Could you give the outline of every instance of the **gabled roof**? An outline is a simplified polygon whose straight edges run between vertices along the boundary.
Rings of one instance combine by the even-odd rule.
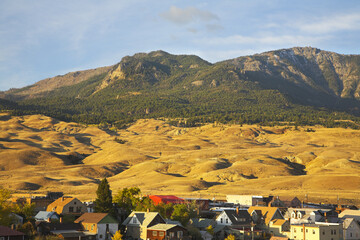
[[[25,235],[24,233],[17,231],[11,229],[11,228],[3,226],[0,226],[0,236],[4,237],[7,236],[21,236]]]
[[[63,211],[64,206],[71,202],[71,201],[75,199],[76,198],[70,197],[63,197],[59,198],[47,206],[47,211],[53,211],[53,210],[58,213],[62,213]]]
[[[151,230],[167,231],[173,228],[179,226],[177,227],[181,227],[181,226],[174,224],[157,224],[153,226],[152,226],[146,229]]]
[[[38,220],[46,220],[55,216],[58,218],[59,218],[56,212],[42,211],[40,211],[36,214],[35,219]]]
[[[353,223],[359,227],[357,228],[360,228],[359,224],[352,218],[347,218],[343,221],[343,225],[344,229],[348,229],[352,222],[355,222]]]
[[[197,228],[205,228],[214,223],[214,220],[213,219],[201,218],[192,218],[191,221],[191,225],[192,225]]]
[[[278,210],[278,208],[276,207],[266,207],[256,206],[252,206],[248,209],[248,213],[251,214],[252,214],[253,211],[259,212],[256,210],[260,210],[263,217],[265,221],[265,224],[269,224],[275,214]],[[279,210],[279,212],[281,216],[281,212]]]
[[[85,213],[82,215],[73,222],[78,223],[93,223],[97,224],[102,223],[118,223],[116,220],[107,213]]]
[[[251,217],[248,211],[246,210],[224,210],[225,213],[229,218],[233,225],[244,224],[250,224],[251,218]],[[245,221],[242,220],[245,219]]]
[[[147,226],[159,215],[165,224],[165,221],[158,212],[145,212],[133,211],[122,224],[122,225],[126,225],[129,224],[132,217],[136,216],[136,217],[142,226]]]

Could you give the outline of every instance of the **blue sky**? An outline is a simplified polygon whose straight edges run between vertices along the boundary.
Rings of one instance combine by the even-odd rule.
[[[55,1],[43,0],[0,0],[0,90],[23,87],[34,83],[42,79],[74,71],[116,64],[122,57],[140,52],[147,52],[161,49],[174,54],[195,54],[208,61],[213,62],[266,51],[297,46],[309,46],[345,54],[360,54],[360,1],[354,0],[343,1],[271,0],[210,0],[206,1],[174,0],[75,0],[59,0]]]

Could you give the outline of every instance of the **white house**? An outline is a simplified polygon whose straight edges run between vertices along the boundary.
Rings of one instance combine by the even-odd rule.
[[[347,240],[360,239],[360,227],[358,223],[352,218],[345,218],[343,222],[343,236],[344,240]]]
[[[242,206],[255,206],[259,204],[257,203],[261,203],[263,202],[263,198],[262,196],[244,195],[228,195],[227,194],[226,199],[228,203],[238,204]]]

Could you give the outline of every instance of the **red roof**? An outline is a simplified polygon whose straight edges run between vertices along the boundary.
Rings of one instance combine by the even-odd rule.
[[[0,235],[1,237],[8,236],[21,236],[25,235],[24,233],[17,231],[11,229],[11,228],[3,226],[0,226]]]
[[[149,195],[149,198],[153,201],[155,205],[157,205],[161,203],[168,204],[166,203],[180,204],[185,202],[184,199],[177,197],[173,195]]]

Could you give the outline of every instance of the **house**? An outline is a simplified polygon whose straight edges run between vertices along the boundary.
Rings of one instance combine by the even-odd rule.
[[[264,200],[262,196],[243,195],[227,195],[226,197],[226,201],[229,203],[237,204],[237,205],[249,207],[252,206],[263,205]]]
[[[55,212],[60,215],[66,215],[64,214],[70,215],[79,216],[87,212],[87,208],[81,201],[76,198],[68,197],[61,197],[56,200],[50,204],[48,206],[46,211],[51,212]]]
[[[295,197],[291,200],[284,200],[283,202],[285,205],[285,207],[290,208],[301,208],[302,206],[302,202],[296,197]]]
[[[73,222],[78,223],[80,223],[83,228],[85,232],[87,232],[91,234],[96,234],[96,239],[98,240],[111,239],[111,238],[118,230],[118,221],[112,217],[107,213],[85,213]]]
[[[352,218],[347,218],[343,220],[343,239],[345,240],[360,239],[360,227],[357,221],[356,221]]]
[[[78,232],[82,232],[83,228],[82,228],[81,224],[77,223],[70,223],[50,222],[42,221],[38,221],[34,224],[36,224],[36,228],[37,232],[40,236],[45,236],[49,235],[54,231],[72,232],[76,231]]]
[[[251,221],[252,219],[248,211],[246,210],[241,210],[238,208],[235,210],[223,210],[221,214],[217,216],[216,221],[217,225],[226,225],[237,228],[241,229],[246,228],[250,228]]]
[[[248,212],[251,216],[253,221],[258,224],[268,227],[271,221],[277,219],[284,219],[283,215],[282,214],[279,209],[280,208],[274,207],[265,207],[257,206],[253,206],[248,209]]]
[[[59,215],[55,212],[54,212],[41,211],[36,214],[35,219],[37,221],[45,221],[49,222],[56,221],[60,221],[60,219]]]
[[[144,239],[144,240],[148,238],[147,233],[147,228],[149,228],[158,224],[166,224],[165,220],[163,218],[159,213],[155,212],[143,212],[133,211],[125,220],[122,224],[126,227],[126,232],[125,237],[127,238],[138,239]]]
[[[211,225],[213,227],[215,227],[217,225],[215,220],[211,219],[203,218],[191,218],[189,222],[192,226],[200,230],[201,231],[206,231],[207,228]]]
[[[21,232],[13,230],[11,228],[4,226],[0,226],[0,239],[5,240],[24,240],[25,234]]]
[[[290,224],[294,224],[311,223],[320,222],[324,221],[324,219],[323,214],[318,210],[320,209],[306,208],[288,208],[287,212],[284,214],[284,218],[289,220]]]
[[[183,227],[178,225],[172,224],[162,224],[160,223],[147,228],[147,239],[154,240],[172,239],[190,239],[187,230]]]
[[[270,233],[274,236],[283,237],[287,237],[289,232],[290,232],[290,223],[288,220],[282,219],[275,219],[271,221],[270,220],[269,229]]]
[[[185,203],[184,199],[177,197],[173,195],[150,195],[148,196],[154,203],[154,205],[157,205],[161,203],[166,204],[170,203],[175,204],[180,204]]]
[[[311,223],[309,224],[295,225],[291,225],[290,230],[290,239],[294,239],[319,240],[342,240],[343,238],[342,224],[332,223]]]

